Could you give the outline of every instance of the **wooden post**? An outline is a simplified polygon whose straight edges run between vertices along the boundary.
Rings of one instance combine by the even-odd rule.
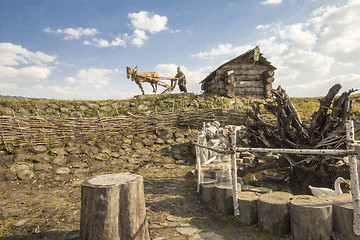
[[[200,190],[200,183],[201,175],[200,177],[201,168],[200,151],[200,147],[195,145],[196,155],[196,162],[197,178],[197,191],[199,194]],[[199,133],[197,139],[197,141],[200,145],[200,142],[201,134]]]
[[[203,177],[202,170],[202,164],[206,162],[206,154],[204,153],[205,149],[200,146],[204,145],[206,143],[205,132],[205,121],[203,124],[203,130],[199,132],[198,136],[197,141],[199,145],[195,145],[196,147],[196,160],[197,178],[197,191],[199,194],[200,190],[200,185],[202,181]]]
[[[354,213],[353,211],[354,216],[353,223],[353,231],[358,237],[360,234],[360,195],[358,168],[356,155],[349,155],[350,174],[351,178],[351,190],[353,205]],[[354,133],[354,124],[352,120],[347,120],[346,123],[346,130],[347,146],[348,150],[355,150],[354,142],[355,138]]]
[[[290,201],[291,217],[291,228],[294,239],[330,239],[333,227],[333,214],[332,216],[333,210],[331,202],[327,202],[325,199],[321,199],[313,196],[307,195],[298,195],[294,199]]]
[[[221,213],[229,214],[233,214],[233,210],[232,193],[232,187],[228,185],[219,184],[215,184],[214,190],[215,194],[215,201],[217,210]]]
[[[233,202],[234,216],[239,216],[240,214],[239,209],[239,205],[237,197],[238,196],[237,179],[237,174],[236,155],[236,150],[235,152],[236,144],[236,128],[234,127],[232,127],[231,132],[231,143],[233,152],[231,155],[231,172],[232,186]]]
[[[293,196],[292,194],[284,192],[275,192],[271,193],[265,194],[259,198],[258,205],[258,223],[259,227],[267,231],[271,234],[280,236],[290,233],[290,208],[289,204],[290,200]]]
[[[240,217],[238,218],[241,224],[249,225],[250,226],[256,224],[258,221],[258,201],[259,195],[253,192],[249,192],[241,191],[243,192],[239,192],[238,197],[239,207]]]
[[[80,230],[80,240],[90,240],[94,239],[101,240],[150,240],[147,224],[143,183],[143,178],[138,175],[127,173],[119,173],[117,174],[107,174],[96,176],[83,182],[81,190],[81,207]]]
[[[346,237],[350,240],[359,240],[359,237],[354,234],[353,227],[353,216],[354,218],[353,209],[352,198],[351,194],[342,194],[340,195],[334,196],[332,203],[333,207],[334,231],[340,233]],[[329,196],[331,195],[326,195]]]

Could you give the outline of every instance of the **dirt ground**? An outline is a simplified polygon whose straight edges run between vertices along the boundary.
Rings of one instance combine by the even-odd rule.
[[[191,171],[194,167],[194,163],[178,160],[162,155],[161,149],[154,149],[151,153],[147,152],[146,157],[140,152],[135,154],[139,159],[143,158],[147,160],[130,163],[126,161],[110,162],[108,170],[92,173],[88,176],[80,177],[76,176],[56,177],[48,179],[22,181],[18,180],[10,181],[0,181],[0,240],[9,240],[22,239],[26,240],[39,239],[79,239],[81,196],[81,182],[92,175],[105,173],[130,172],[143,176],[150,235],[152,239],[160,240],[185,239],[251,239],[286,239],[272,236],[255,227],[241,225],[231,216],[227,216],[217,213],[213,205],[202,202],[195,190],[195,179]],[[191,233],[180,231],[185,227],[190,227]]]

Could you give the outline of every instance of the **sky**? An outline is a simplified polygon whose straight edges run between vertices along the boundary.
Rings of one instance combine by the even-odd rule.
[[[0,95],[4,95],[71,100],[126,99],[142,93],[137,85],[126,77],[126,66],[134,67],[138,66],[140,72],[156,71],[163,77],[175,77],[179,65],[188,79],[187,91],[201,95],[201,80],[223,63],[234,58],[259,45],[263,55],[277,68],[273,87],[282,86],[290,97],[307,97],[324,96],[332,85],[339,83],[343,86],[342,92],[360,86],[360,0],[180,0],[156,0],[152,1],[138,0],[0,0]],[[148,83],[144,83],[145,94],[152,94],[152,89]],[[159,86],[158,94],[165,89]],[[176,88],[173,92],[178,93],[180,89]]]

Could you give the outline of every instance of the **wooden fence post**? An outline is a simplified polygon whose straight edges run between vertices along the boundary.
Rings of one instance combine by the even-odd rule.
[[[360,196],[358,168],[357,160],[356,155],[349,155],[349,160],[351,179],[351,190],[353,206],[353,211],[354,216],[353,223],[353,231],[356,235],[360,236]],[[346,132],[347,146],[348,150],[355,150],[355,145],[354,124],[352,120],[347,120],[346,123]]]
[[[96,176],[83,182],[81,190],[81,207],[80,230],[80,239],[83,240],[150,240],[146,218],[145,200],[144,196],[143,179],[141,176],[128,173],[120,173],[116,174],[107,174]]]
[[[236,154],[236,150],[235,152],[236,144],[236,129],[237,128],[233,127],[231,129],[231,145],[233,152],[231,155],[231,170],[232,188],[233,200],[234,216],[239,216],[240,214],[239,209],[238,196],[237,177],[237,173]]]

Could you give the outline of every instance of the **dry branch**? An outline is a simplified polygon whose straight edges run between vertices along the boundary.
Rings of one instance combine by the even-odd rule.
[[[273,97],[272,101],[269,101],[264,104],[255,102],[251,104],[252,110],[248,114],[252,121],[248,129],[250,147],[284,148],[292,148],[301,149],[313,148],[320,149],[346,149],[345,121],[351,119],[352,105],[350,97],[349,99],[350,94],[357,90],[352,89],[344,93],[338,98],[335,97],[341,88],[341,84],[337,84],[332,87],[324,98],[319,99],[320,103],[320,107],[313,115],[309,126],[305,125],[297,111],[284,90],[279,86],[276,90],[272,90]],[[284,159],[292,167],[296,166],[306,172],[320,172],[329,167],[333,167],[338,159],[324,156],[304,156],[293,154],[287,154]],[[264,121],[261,110],[263,108],[276,117],[276,124],[271,124]]]

